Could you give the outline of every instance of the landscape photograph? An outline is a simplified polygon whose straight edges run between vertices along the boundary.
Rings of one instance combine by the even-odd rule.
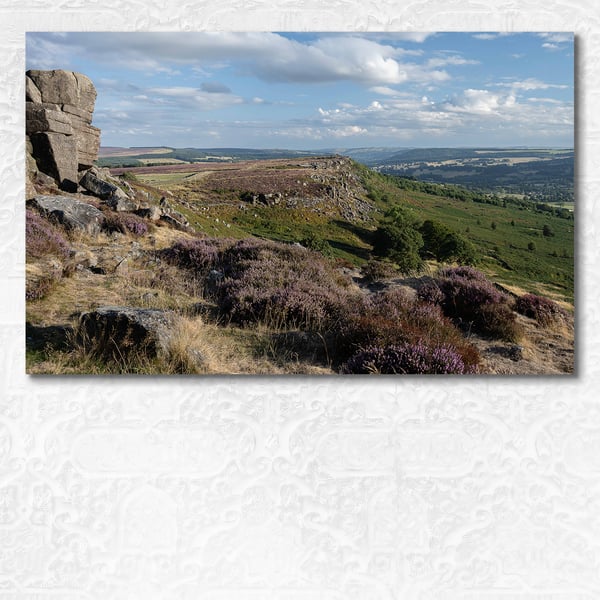
[[[328,32],[29,32],[26,37],[25,109],[26,113],[26,372],[33,375],[572,375],[575,371],[575,212],[574,37],[572,33]]]

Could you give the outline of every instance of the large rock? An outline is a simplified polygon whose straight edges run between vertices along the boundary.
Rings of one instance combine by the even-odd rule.
[[[29,134],[40,132],[51,132],[64,134],[68,136],[73,135],[73,128],[70,116],[59,110],[48,108],[41,104],[37,104],[32,102],[26,102],[26,133]]]
[[[76,142],[73,136],[56,133],[48,132],[44,133],[35,133],[30,135],[33,151],[33,156],[40,171],[53,177],[64,191],[73,192],[77,191],[78,173],[78,168],[76,152]]]
[[[68,229],[77,230],[82,230],[92,234],[98,233],[104,220],[104,216],[101,211],[90,205],[68,197],[62,196],[37,195],[27,203],[36,207],[44,216],[61,224]]]
[[[114,210],[119,211],[133,211],[137,209],[137,204],[131,201],[127,194],[121,190],[118,186],[98,177],[96,169],[89,169],[80,180],[80,185],[88,191],[100,198],[109,206]]]
[[[125,359],[132,356],[153,358],[167,353],[176,324],[176,316],[173,312],[156,309],[148,309],[132,307],[104,306],[80,316],[78,333],[80,341],[98,355],[108,358]]]
[[[38,138],[38,143],[33,143],[33,156],[40,170],[54,177],[65,191],[71,191],[72,184],[67,182],[67,188],[63,188],[63,179],[77,183],[77,178],[62,176],[61,169],[68,168],[70,176],[74,168],[79,171],[89,168],[97,159],[100,142],[100,130],[91,124],[96,96],[96,90],[91,80],[82,74],[61,70],[47,71],[31,70],[26,73],[26,132],[32,138],[41,133],[56,134],[73,139],[67,140],[55,138],[48,143],[48,138]],[[47,156],[48,150],[52,151],[52,157]]]
[[[42,98],[41,93],[31,78],[26,77],[26,101],[29,102],[42,103]]]
[[[62,70],[29,70],[26,75],[35,85],[41,94],[42,102],[62,105],[66,104],[81,108],[89,113],[93,113],[97,92],[91,80],[83,74]]]

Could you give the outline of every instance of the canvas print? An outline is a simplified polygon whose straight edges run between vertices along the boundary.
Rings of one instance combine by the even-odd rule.
[[[29,374],[510,375],[570,374],[574,372],[574,36],[570,33],[356,33],[194,32],[147,33],[35,32],[26,37],[26,367]]]

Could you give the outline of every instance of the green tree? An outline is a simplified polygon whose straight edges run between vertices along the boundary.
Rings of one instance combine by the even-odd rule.
[[[423,245],[423,239],[418,230],[406,224],[399,224],[387,222],[379,226],[373,236],[373,251],[375,255],[388,258],[397,264],[401,272],[406,273],[417,270],[421,266],[422,262],[421,257],[419,253]]]
[[[546,224],[543,227],[542,232],[544,237],[553,237],[555,234],[550,225]]]
[[[388,258],[397,264],[400,270],[405,273],[417,270],[422,264],[420,253],[423,246],[423,238],[419,230],[419,222],[412,212],[400,206],[393,206],[386,214],[384,219],[373,235],[373,251],[375,255]]]
[[[420,226],[419,230],[423,239],[423,246],[421,253],[423,257],[431,256],[440,261],[439,254],[440,248],[446,236],[452,232],[448,227],[437,221],[427,220]]]
[[[461,265],[474,265],[477,261],[477,253],[474,245],[468,240],[459,234],[450,231],[446,236],[439,249],[438,256],[438,260],[445,262],[455,261]]]

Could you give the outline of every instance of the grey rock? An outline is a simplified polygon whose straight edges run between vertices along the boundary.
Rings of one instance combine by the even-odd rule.
[[[168,214],[162,214],[160,217],[160,221],[168,224],[172,227],[179,230],[183,231],[187,231],[190,229],[190,225],[187,219],[180,213],[176,211],[172,211]]]
[[[156,206],[149,206],[147,207],[143,207],[136,210],[135,213],[139,216],[150,220],[151,221],[156,222],[161,218],[162,212],[160,208]]]
[[[79,341],[98,355],[108,358],[122,359],[133,355],[153,358],[168,352],[169,347],[176,322],[176,316],[173,312],[154,309],[131,307],[105,306],[81,315],[78,330]]]
[[[41,106],[32,102],[26,102],[26,133],[29,134],[41,132],[48,132],[61,133],[67,135],[73,135],[73,129],[70,116],[59,110],[52,110]]]
[[[61,224],[68,229],[77,230],[82,230],[92,234],[99,233],[104,219],[102,212],[92,206],[69,197],[62,196],[38,195],[27,203],[36,207],[44,216]]]
[[[74,136],[76,139],[76,145],[78,166],[80,170],[91,167],[98,157],[98,153],[100,144],[100,129],[89,124],[79,122],[76,117],[72,117]]]
[[[41,93],[33,81],[30,77],[26,76],[26,101],[40,103],[42,102],[42,98]]]
[[[79,170],[91,167],[97,158],[100,142],[100,129],[91,125],[96,96],[96,91],[90,79],[81,74],[63,70],[45,71],[33,70],[27,72],[26,87],[27,110],[26,115],[26,129],[28,134],[47,133],[60,134],[64,136],[73,136],[74,140],[68,143],[73,156],[68,160],[69,164],[74,163]],[[48,144],[41,142],[34,146],[33,155],[40,169],[62,182],[59,176],[46,155]],[[55,141],[55,145],[66,146],[67,142]],[[66,162],[64,155],[59,162]],[[66,179],[77,181],[70,177]]]
[[[51,176],[58,182],[61,189],[74,193],[77,189],[78,173],[76,151],[76,144],[74,136],[69,136],[58,133],[45,132],[32,134],[30,138],[32,143],[34,157],[39,170]]]
[[[26,73],[40,92],[42,98],[42,102],[58,104],[66,104],[78,107],[90,113],[93,112],[97,94],[94,86],[90,79],[83,74],[62,70],[52,70],[48,71],[38,70],[31,70]]]
[[[79,181],[81,186],[91,193],[100,198],[115,211],[133,211],[137,209],[137,205],[116,185],[98,177],[96,169],[89,169]]]

